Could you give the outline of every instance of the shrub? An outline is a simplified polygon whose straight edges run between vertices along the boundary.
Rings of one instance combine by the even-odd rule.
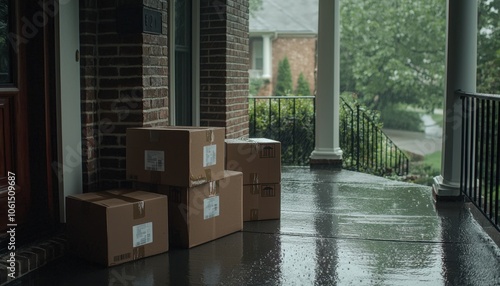
[[[314,150],[314,108],[313,101],[308,98],[289,99],[283,98],[276,99],[260,99],[252,100],[249,105],[250,121],[250,137],[263,137],[277,140],[282,143],[282,164],[287,165],[308,165],[311,152]],[[343,168],[383,176],[390,176],[405,167],[401,165],[401,155],[394,155],[395,146],[379,133],[374,131],[380,131],[382,124],[379,119],[379,113],[367,110],[352,99],[345,98],[340,109],[340,146],[343,152]],[[378,155],[373,156],[374,152]]]
[[[410,111],[403,109],[405,107],[395,105],[391,105],[381,111],[381,120],[385,128],[418,132],[422,131],[422,122],[420,116],[417,112]]]
[[[310,89],[309,83],[305,78],[304,74],[301,72],[298,78],[297,84],[297,88],[295,94],[298,96],[308,96],[312,95]]]
[[[285,96],[291,94],[293,90],[292,76],[291,71],[290,65],[287,57],[286,57],[278,63],[278,70],[276,83],[275,94],[277,96]]]
[[[314,147],[314,108],[312,99],[260,99],[250,102],[249,108],[250,118],[250,128],[251,136],[256,138],[261,137],[268,138],[280,141],[282,145],[282,163],[286,165],[307,165],[309,162],[309,157]]]
[[[253,96],[257,96],[260,90],[264,85],[265,83],[264,79],[256,78],[251,78],[249,82],[249,94]]]

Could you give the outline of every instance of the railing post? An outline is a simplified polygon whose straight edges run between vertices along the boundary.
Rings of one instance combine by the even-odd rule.
[[[278,141],[282,142],[281,131],[281,100],[282,99],[278,98]]]
[[[256,136],[256,132],[257,118],[257,112],[256,114],[257,108],[256,100],[255,98],[253,99],[254,105],[254,112],[253,121],[254,119],[253,126],[253,136]]]
[[[356,138],[358,138],[359,139],[355,141],[357,142],[356,153],[357,157],[356,162],[356,170],[359,171],[360,169],[360,151],[361,153],[360,146],[360,139],[361,141],[360,132],[360,125],[359,108],[360,110],[359,105],[356,105],[356,122],[357,120],[356,127]]]
[[[296,125],[296,100],[294,97],[293,102],[293,127],[292,141],[293,143],[292,148],[293,156],[292,154],[293,162],[296,163],[296,149],[295,145]]]

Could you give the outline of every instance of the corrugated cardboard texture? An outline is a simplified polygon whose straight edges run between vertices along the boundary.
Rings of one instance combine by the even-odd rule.
[[[217,180],[222,178],[224,174],[225,134],[225,128],[205,127],[163,127],[159,128],[128,128],[127,133],[127,147],[126,162],[127,176],[128,180],[150,183],[186,187],[190,187]]]
[[[104,192],[88,193],[66,197],[67,215],[67,226],[68,240],[71,251],[81,257],[93,262],[107,266],[115,265],[168,251],[169,244],[168,237],[168,201],[166,196],[149,192],[130,190],[113,190]],[[152,237],[145,238],[136,234],[138,241],[134,248],[134,231],[142,227],[152,231]]]
[[[281,189],[280,184],[259,184],[257,185],[244,185],[243,190],[243,217],[244,221],[268,220],[271,219],[279,219],[281,210]]]
[[[281,143],[274,140],[262,138],[253,138],[249,139],[226,139],[226,162],[225,166],[227,170],[233,170],[243,172],[244,177],[243,182],[244,185],[255,184],[276,184],[281,182]]]
[[[232,233],[242,230],[243,226],[242,207],[242,172],[226,171],[224,178],[215,182],[203,184],[192,188],[165,186],[157,186],[157,192],[169,195],[169,215],[170,237],[171,244],[186,248],[190,248],[213,240]],[[216,197],[218,195],[219,206],[218,215],[207,219],[203,216],[208,212],[205,208],[205,200]]]

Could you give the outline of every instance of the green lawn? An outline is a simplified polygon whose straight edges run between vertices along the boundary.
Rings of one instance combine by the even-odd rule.
[[[410,161],[410,172],[411,176],[409,181],[418,184],[426,185],[431,186],[434,181],[433,177],[440,175],[441,167],[441,151],[439,151],[428,155],[426,155],[423,159],[419,160],[418,159]]]
[[[430,154],[426,155],[424,158],[423,163],[429,165],[434,169],[440,170],[441,166],[441,156],[442,152],[441,151],[437,151],[437,152]]]

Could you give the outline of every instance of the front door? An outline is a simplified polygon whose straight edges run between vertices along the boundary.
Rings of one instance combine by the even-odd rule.
[[[16,14],[19,10],[19,2],[7,0],[0,0],[0,215],[1,219],[0,230],[6,230],[7,224],[16,225],[25,221],[28,207],[30,190],[28,156],[28,140],[23,131],[27,126],[27,109],[24,68],[25,48],[17,45],[16,40],[18,24],[16,20]]]
[[[54,124],[53,114],[54,100],[54,63],[53,59],[54,41],[54,19],[56,15],[54,0],[31,1],[27,0],[0,0],[0,219],[0,232],[4,232],[7,228],[16,227],[20,233],[38,231],[32,226],[41,225],[47,228],[46,221],[54,221],[54,190],[51,185],[53,176],[49,168],[53,150],[51,128]]]

